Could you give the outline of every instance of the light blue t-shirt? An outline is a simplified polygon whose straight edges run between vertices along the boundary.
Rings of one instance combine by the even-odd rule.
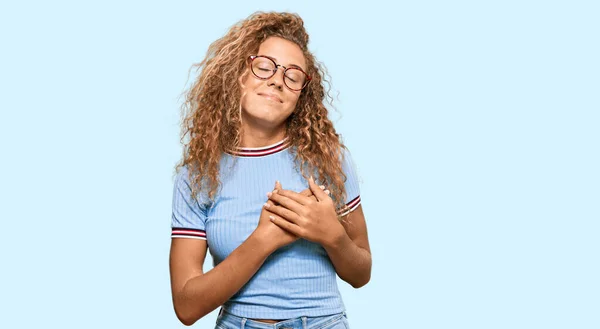
[[[174,187],[172,222],[172,237],[206,239],[215,267],[247,239],[257,226],[263,205],[267,200],[266,193],[273,190],[276,179],[280,181],[282,188],[299,192],[308,188],[308,183],[295,168],[293,150],[284,140],[273,145],[259,148],[241,148],[231,154],[223,154],[220,165],[221,188],[217,192],[214,202],[210,202],[205,193],[198,193],[196,200],[191,200],[191,187],[187,168],[183,167],[176,176]],[[222,306],[227,312],[242,317],[268,319],[280,319],[304,316],[322,316],[341,312],[345,309],[337,284],[335,270],[324,248],[320,245],[304,239],[300,239],[277,250],[269,256],[254,276]],[[360,203],[359,186],[355,168],[349,153],[344,150],[342,168],[347,178],[345,183],[347,212],[354,210]]]

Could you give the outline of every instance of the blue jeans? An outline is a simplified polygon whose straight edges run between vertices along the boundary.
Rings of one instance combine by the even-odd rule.
[[[310,317],[304,316],[286,320],[275,323],[267,323],[253,320],[228,313],[224,311],[221,311],[217,319],[215,329],[350,329],[347,319],[347,316],[345,312],[329,315],[317,317]]]

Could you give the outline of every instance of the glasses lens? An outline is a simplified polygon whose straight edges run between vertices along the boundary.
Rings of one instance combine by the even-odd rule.
[[[261,57],[256,57],[252,62],[252,70],[255,75],[261,78],[269,78],[272,76],[275,69],[275,66],[271,60],[267,58]]]
[[[306,75],[301,70],[293,68],[290,68],[285,71],[284,81],[289,88],[293,89],[298,90],[303,88],[306,80]]]

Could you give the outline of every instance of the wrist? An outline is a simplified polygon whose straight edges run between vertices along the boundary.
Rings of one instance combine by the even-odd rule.
[[[254,249],[263,254],[267,256],[274,252],[278,248],[271,241],[268,236],[260,231],[256,230],[250,235],[248,239],[252,245]]]
[[[342,229],[340,233],[333,236],[330,240],[323,244],[324,248],[332,250],[338,250],[347,248],[347,245],[352,242],[352,241],[343,228]]]

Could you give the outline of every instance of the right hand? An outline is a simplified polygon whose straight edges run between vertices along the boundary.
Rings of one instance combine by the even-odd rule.
[[[294,242],[300,238],[294,234],[283,229],[277,225],[271,222],[269,216],[272,216],[279,220],[284,220],[284,219],[268,210],[267,208],[263,207],[260,216],[258,225],[254,232],[256,234],[267,244],[271,244],[272,250],[276,250],[293,242]],[[310,198],[316,199],[310,188],[299,193]],[[281,183],[276,182],[274,189],[282,189]],[[275,204],[270,200],[267,200],[267,204],[271,206]]]

